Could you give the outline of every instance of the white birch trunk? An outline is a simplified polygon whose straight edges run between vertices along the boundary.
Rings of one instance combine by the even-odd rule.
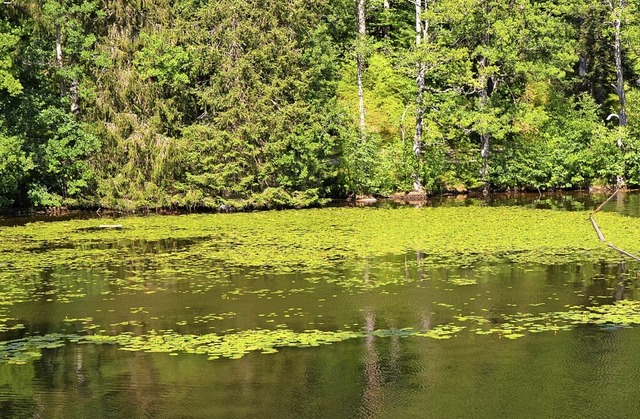
[[[481,142],[480,147],[481,160],[482,160],[480,172],[480,177],[483,184],[483,193],[485,194],[489,192],[488,174],[488,164],[490,152],[490,144],[491,134],[483,131],[480,135]],[[486,65],[486,58],[482,57],[478,62],[478,68],[480,72],[480,90],[479,94],[480,98],[480,111],[484,113],[488,99],[488,80],[484,72]]]
[[[626,4],[626,0],[618,0],[617,6],[610,0],[608,1],[614,20],[614,50],[616,74],[616,92],[618,96],[620,107],[618,114],[619,126],[624,128],[627,124],[626,99],[626,93],[624,85],[623,65],[622,60],[621,41],[622,17]],[[622,188],[625,184],[624,175],[621,173],[617,175],[616,183],[618,188]],[[617,145],[619,149],[623,148],[623,141],[622,134],[617,140]]]
[[[385,25],[384,30],[383,28],[384,33],[384,37],[385,41],[389,42],[389,35],[390,29],[389,25]],[[385,13],[389,13],[388,12],[390,8],[390,4],[389,0],[384,0],[383,2],[383,6]]]
[[[61,29],[59,24],[55,24],[56,38],[56,60],[58,67],[62,67],[63,63],[62,58],[62,48],[61,33]]]
[[[63,67],[62,43],[61,36],[61,28],[59,24],[55,24],[56,40],[56,63],[59,68]],[[65,84],[62,78],[60,82],[60,87],[61,95],[64,96],[66,92]]]
[[[627,125],[626,100],[626,94],[624,86],[624,81],[622,63],[621,40],[621,20],[624,6],[624,1],[620,0],[614,23],[615,29],[615,39],[614,43],[615,55],[615,63],[617,80],[616,85],[616,89],[620,103],[619,120],[619,126],[623,127]],[[620,139],[618,145],[618,146],[622,146]]]
[[[365,113],[364,100],[363,81],[364,65],[363,46],[365,39],[366,28],[365,11],[365,0],[358,0],[358,40],[357,63],[357,79],[358,89],[359,111],[359,120],[361,140],[365,141],[366,131]]]
[[[74,79],[71,84],[70,88],[71,100],[71,102],[70,109],[73,115],[77,114],[80,108],[79,105],[79,96],[78,91],[79,83],[77,79]]]
[[[417,107],[416,112],[416,123],[413,147],[413,151],[419,163],[422,157],[423,110],[423,97],[424,87],[425,67],[421,59],[418,59],[417,66],[417,71],[416,82],[417,92],[416,103]],[[423,27],[422,16],[423,9],[422,6],[422,0],[415,0],[415,19],[416,41],[416,52],[418,55],[424,37],[426,42],[426,34],[427,26],[426,21]],[[412,174],[413,182],[413,189],[417,192],[422,191],[422,185],[420,180],[420,176],[417,172]]]

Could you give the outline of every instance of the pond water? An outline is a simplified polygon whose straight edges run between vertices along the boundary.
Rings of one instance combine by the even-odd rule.
[[[278,418],[517,417],[637,417],[640,412],[640,297],[638,286],[639,265],[600,245],[583,212],[603,201],[605,196],[568,200],[562,197],[545,202],[510,202],[529,209],[516,211],[465,207],[461,208],[349,208],[248,214],[142,217],[113,220],[70,220],[1,227],[0,264],[0,410],[2,417],[81,418],[274,417]],[[624,223],[632,237],[639,225],[626,217],[640,215],[640,195],[628,194],[606,205],[604,223]],[[536,235],[535,225],[547,229],[548,243]],[[523,218],[535,228],[528,230],[508,218]],[[575,210],[579,214],[531,209],[539,207]],[[465,228],[485,228],[477,238]],[[549,231],[547,221],[562,231]],[[123,228],[99,228],[117,223]]]

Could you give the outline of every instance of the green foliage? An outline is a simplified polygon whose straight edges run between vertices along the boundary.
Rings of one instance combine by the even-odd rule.
[[[50,107],[42,110],[38,117],[40,123],[46,130],[48,141],[40,145],[36,155],[38,166],[34,175],[38,179],[44,180],[65,198],[71,198],[78,197],[85,189],[92,180],[92,170],[87,159],[98,147],[98,141],[94,135],[85,131],[84,127],[68,112],[56,107]]]
[[[0,206],[9,206],[17,199],[19,199],[22,186],[27,178],[29,171],[33,169],[34,165],[32,159],[22,150],[23,141],[17,137],[8,137],[0,134]]]
[[[173,92],[177,92],[181,89],[185,88],[189,83],[189,78],[186,72],[190,59],[184,48],[178,45],[172,45],[172,39],[166,37],[169,33],[165,32],[159,35],[143,33],[140,37],[140,41],[143,45],[140,51],[135,53],[133,63],[140,75],[141,80],[156,83],[161,87],[171,88]]]
[[[493,189],[579,188],[613,184],[621,174],[629,186],[640,185],[638,96],[640,23],[637,4],[629,1],[619,10],[599,1],[551,1],[439,0],[426,2],[421,18],[425,28],[419,48],[415,43],[415,5],[408,1],[366,1],[367,33],[361,40],[354,24],[355,4],[347,0],[314,2],[226,0],[219,2],[149,0],[145,2],[78,0],[18,1],[0,7],[0,133],[6,158],[2,205],[96,205],[126,209],[170,207],[283,207],[315,204],[329,197],[357,194],[388,194],[412,189],[415,174],[428,191],[462,191],[490,184]],[[623,64],[629,120],[626,128],[617,127],[618,98],[611,86],[616,77],[612,40],[612,21],[621,16]],[[365,140],[359,136],[356,51],[364,55]],[[416,157],[412,149],[418,108],[423,110],[422,154]],[[418,62],[426,69],[422,103],[416,103]],[[482,140],[489,139],[490,153],[485,162],[479,153]],[[488,176],[480,175],[486,162]]]
[[[5,142],[3,149],[7,163],[4,170],[16,170],[5,175],[13,188],[2,190],[3,204],[42,206],[77,205],[84,202],[91,187],[92,173],[91,159],[98,147],[98,139],[89,133],[80,118],[81,103],[87,95],[84,88],[84,65],[91,60],[91,50],[97,38],[89,29],[94,24],[99,24],[104,13],[97,10],[97,2],[80,1],[68,2],[47,1],[42,3],[32,2],[13,2],[3,5],[0,23],[0,47],[3,56],[0,66],[0,77],[3,81],[0,90],[0,134]],[[56,59],[56,46],[58,33],[62,44],[62,62]],[[72,97],[71,89],[76,89],[77,97]]]
[[[299,193],[315,190],[319,198],[336,189],[340,166],[342,114],[332,99],[336,62],[327,27],[322,21],[327,5],[319,3],[308,10],[299,9],[298,4],[266,4],[258,8],[249,2],[237,1],[231,8],[224,4],[174,6],[175,16],[154,12],[137,39],[122,38],[122,47],[129,55],[110,54],[115,64],[108,68],[106,77],[96,75],[99,91],[103,82],[106,89],[97,99],[106,106],[100,111],[106,119],[98,131],[105,139],[102,157],[97,160],[98,191],[104,205],[164,206],[168,205],[216,207],[230,199],[249,202],[255,195],[256,205],[262,206],[268,190],[277,190],[290,197],[288,205],[297,206]],[[273,195],[275,207],[284,205],[279,196]]]
[[[17,70],[14,62],[15,48],[19,40],[18,36],[14,34],[5,32],[7,25],[3,25],[4,22],[0,22],[0,58],[0,85],[0,90],[5,90],[12,95],[17,95],[21,93],[23,88],[19,80],[16,78],[15,74]]]
[[[344,162],[347,191],[358,194],[370,194],[377,193],[388,194],[409,187],[406,182],[410,180],[410,173],[403,169],[407,164],[405,149],[408,145],[399,141],[403,130],[408,130],[414,122],[413,114],[409,112],[408,104],[411,100],[408,96],[413,90],[410,79],[406,78],[395,68],[392,58],[383,53],[373,52],[367,59],[368,67],[364,77],[364,96],[367,127],[366,141],[362,142],[354,128],[350,136],[344,137]],[[339,102],[351,116],[350,124],[357,127],[358,109],[358,97],[355,61],[348,61],[342,69],[342,76],[337,87],[337,96]]]
[[[378,190],[374,174],[376,167],[379,163],[377,141],[379,137],[370,136],[367,141],[362,141],[360,135],[354,131],[349,141],[345,143],[345,150],[343,158],[343,163],[345,167],[344,174],[345,185],[348,192],[359,194],[372,194]]]
[[[584,95],[571,102],[548,90],[543,96],[525,98],[522,103],[514,124],[515,134],[512,141],[504,151],[495,158],[493,180],[494,184],[504,187],[528,187],[545,189],[552,188],[587,187],[591,185],[604,185],[614,183],[621,159],[614,135],[606,129],[598,117],[599,108],[588,96]]]
[[[618,165],[624,164],[624,169],[625,179],[628,184],[634,187],[640,186],[640,89],[636,88],[632,88],[627,92],[629,124],[620,134],[623,138],[623,159]]]

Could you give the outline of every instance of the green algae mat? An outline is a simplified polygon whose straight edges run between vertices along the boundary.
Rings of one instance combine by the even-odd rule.
[[[603,258],[604,248],[596,240],[586,212],[561,212],[512,208],[458,207],[454,208],[350,209],[331,209],[231,214],[135,217],[112,220],[91,220],[32,224],[0,230],[2,245],[0,262],[5,269],[38,269],[44,266],[102,267],[110,263],[136,259],[137,253],[154,263],[169,265],[184,261],[184,269],[199,261],[218,261],[228,266],[270,269],[275,273],[296,269],[313,270],[334,265],[337,259],[362,258],[414,251],[423,251],[430,263],[446,265],[477,261],[481,258],[508,258],[512,260],[550,263],[587,257]],[[640,220],[604,213],[597,216],[603,230],[617,245],[632,251],[640,248],[634,237],[640,226]],[[104,228],[100,225],[122,225],[121,229]],[[160,258],[151,255],[163,251]]]
[[[0,229],[0,331],[7,336],[0,344],[0,362],[22,364],[38,359],[45,350],[55,350],[66,345],[109,344],[125,351],[204,355],[207,359],[240,358],[251,352],[271,354],[288,347],[304,348],[369,337],[388,337],[450,339],[464,333],[515,340],[534,333],[568,331],[580,324],[598,327],[627,327],[640,322],[640,305],[631,298],[614,298],[614,283],[623,283],[628,297],[633,272],[598,271],[597,266],[614,266],[624,259],[597,239],[586,212],[564,212],[501,207],[443,207],[439,208],[360,209],[338,208],[272,212],[135,217],[38,223]],[[534,282],[544,268],[561,266],[569,284],[606,278],[610,283],[598,294],[579,289],[565,294],[555,292],[518,296],[518,283],[505,283],[505,271],[514,271]],[[596,218],[607,238],[627,251],[640,253],[636,235],[640,228],[640,219],[601,212]],[[362,301],[374,294],[378,305],[391,304],[396,312],[408,305],[423,305],[430,318],[427,324],[408,315],[388,324],[371,324],[370,307]],[[429,289],[427,300],[413,301],[414,295]],[[511,294],[513,299],[496,306],[494,300]]]

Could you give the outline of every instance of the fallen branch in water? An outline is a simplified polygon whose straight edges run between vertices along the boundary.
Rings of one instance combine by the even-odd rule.
[[[640,257],[639,257],[619,248],[612,243],[607,241],[605,237],[594,218],[593,215],[600,211],[612,198],[618,194],[619,190],[618,187],[611,196],[610,196],[601,204],[590,214],[589,218],[592,223],[593,227],[597,234],[601,242],[606,242],[607,246],[621,253],[622,254],[638,261],[640,261]]]

